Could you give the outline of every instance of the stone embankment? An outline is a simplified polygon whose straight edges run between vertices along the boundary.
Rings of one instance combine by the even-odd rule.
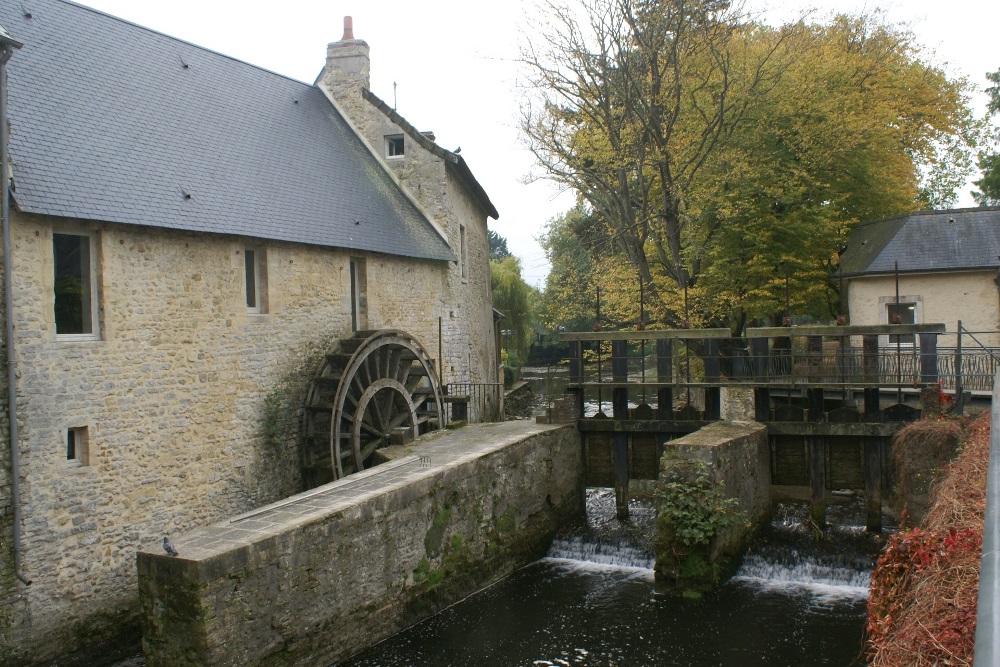
[[[398,631],[542,555],[556,529],[584,513],[583,459],[576,429],[520,421],[472,426],[414,443],[395,460],[241,516],[172,538],[180,556],[166,556],[158,542],[139,553],[138,563],[145,652],[149,667],[301,665],[330,664]]]

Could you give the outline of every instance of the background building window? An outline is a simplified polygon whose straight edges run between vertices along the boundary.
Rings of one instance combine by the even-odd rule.
[[[54,309],[56,332],[58,336],[73,335],[96,336],[97,331],[96,269],[94,261],[94,237],[87,235],[60,233],[53,233],[54,287]]]
[[[367,289],[366,260],[362,258],[350,258],[351,319],[353,331],[366,330],[368,326],[367,309]]]
[[[244,252],[245,276],[245,289],[247,309],[251,313],[267,313],[266,302],[267,283],[266,264],[266,251],[260,247],[245,247]]]
[[[386,156],[390,158],[404,156],[404,137],[401,135],[387,135],[385,138],[386,152]]]
[[[460,265],[461,277],[464,279],[468,277],[467,264],[467,247],[466,228],[464,225],[460,225]]]
[[[68,461],[78,463],[82,465],[89,465],[89,435],[87,426],[75,427],[67,429],[66,438],[66,457]]]
[[[891,324],[916,324],[915,314],[916,308],[916,303],[910,302],[902,302],[898,303],[886,303],[887,315],[887,322]],[[897,342],[904,345],[914,345],[915,341],[915,334],[903,334],[901,335],[889,335],[889,344],[894,346]]]

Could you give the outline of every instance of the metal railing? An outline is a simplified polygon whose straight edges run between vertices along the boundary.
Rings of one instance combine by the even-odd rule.
[[[1000,590],[1000,429],[995,426],[1000,423],[1000,372],[995,377],[992,399],[990,442],[986,496],[986,507],[979,581],[977,619],[973,667],[993,667],[1000,663]]]
[[[445,388],[446,405],[449,411],[449,422],[459,420],[471,423],[496,422],[504,421],[503,404],[503,383],[449,383]],[[462,414],[464,409],[465,415],[464,419],[458,419]]]

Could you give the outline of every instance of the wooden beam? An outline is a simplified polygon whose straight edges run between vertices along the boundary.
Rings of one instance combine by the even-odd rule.
[[[563,332],[558,334],[558,340],[563,341],[607,341],[624,340],[628,341],[678,339],[709,339],[732,338],[732,331],[727,328],[715,328],[711,329],[685,329],[626,331],[576,332]]]
[[[873,334],[878,335],[897,335],[901,334],[942,333],[946,332],[946,325],[939,323],[926,323],[922,324],[851,325],[840,326],[832,325],[813,325],[790,327],[771,327],[747,328],[745,338],[768,338],[794,336],[845,336]]]

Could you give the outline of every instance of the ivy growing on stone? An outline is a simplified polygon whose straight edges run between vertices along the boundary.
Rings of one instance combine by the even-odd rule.
[[[707,545],[713,537],[728,529],[746,521],[744,513],[738,509],[738,499],[725,496],[725,482],[712,479],[709,465],[702,461],[676,460],[663,472],[655,494],[658,519],[668,525],[676,541],[687,547]]]

